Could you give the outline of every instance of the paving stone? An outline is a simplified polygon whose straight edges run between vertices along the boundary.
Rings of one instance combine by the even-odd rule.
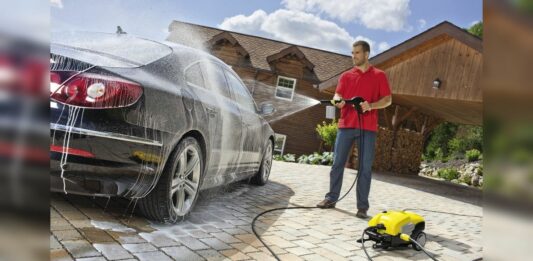
[[[89,258],[84,258],[76,259],[76,261],[108,261],[103,257],[93,257]],[[128,261],[126,260],[120,260],[123,261]]]
[[[51,218],[50,221],[50,229],[51,231],[62,230],[69,230],[73,229],[72,225],[66,220],[64,218],[60,217],[58,218]]]
[[[70,221],[75,220],[87,220],[88,218],[83,213],[78,210],[74,210],[72,211],[67,211],[61,212],[61,215],[66,219]]]
[[[305,248],[299,247],[291,247],[289,248],[285,248],[285,250],[295,255],[300,256],[314,253]]]
[[[138,234],[130,232],[107,231],[110,236],[111,236],[117,241],[122,244],[124,244],[145,243],[147,241],[146,240],[138,235]]]
[[[260,251],[260,250],[248,244],[244,243],[234,243],[230,245],[234,248],[242,252],[247,254],[251,252],[256,252]]]
[[[210,247],[208,246],[197,239],[189,236],[184,236],[186,237],[178,237],[177,240],[184,245],[193,250],[198,250],[207,249]]]
[[[117,243],[97,243],[92,245],[100,252],[109,260],[116,260],[120,259],[133,258],[133,256],[127,251],[121,245]]]
[[[62,243],[63,245],[70,254],[75,258],[92,257],[101,255],[90,243],[85,240],[77,240],[73,241],[63,241]]]
[[[248,253],[246,254],[252,258],[252,259],[257,260],[275,261],[276,259],[271,255],[267,254],[263,252],[251,252],[253,253]]]
[[[222,250],[231,249],[232,247],[227,244],[216,238],[204,238],[199,240],[206,244],[212,248],[216,250]]]
[[[62,249],[62,246],[61,245],[56,238],[52,235],[50,237],[50,249],[53,250]]]
[[[303,260],[314,261],[328,261],[332,259],[329,259],[320,255],[316,254],[309,254],[311,255],[307,255],[301,258],[305,259]]]
[[[164,234],[155,232],[153,233],[140,233],[139,235],[147,241],[154,245],[154,246],[159,247],[179,246],[182,244],[175,240],[170,238]]]
[[[98,229],[99,228],[90,227],[92,228],[81,228],[80,230],[85,239],[92,243],[114,242],[114,240],[110,235],[106,233],[106,231]]]
[[[123,244],[122,246],[130,252],[133,253],[148,252],[153,251],[157,251],[157,249],[152,245],[148,243],[140,243],[138,244]]]
[[[53,261],[71,261],[73,260],[66,250],[62,249],[54,249],[50,251],[50,260]]]
[[[217,233],[210,233],[211,235],[227,244],[241,242],[237,234],[235,237],[227,233],[223,232],[219,232]]]
[[[283,255],[279,255],[280,260],[295,261],[303,261],[304,259],[293,254],[281,254]]]
[[[280,237],[276,236],[266,236],[262,237],[265,242],[266,240],[269,244],[276,245],[282,248],[294,247],[296,246],[295,244]]]
[[[156,252],[151,252],[135,253],[134,255],[141,261],[170,261],[174,260],[172,259],[164,253],[161,251],[154,251]]]
[[[224,256],[217,251],[213,249],[209,249],[207,250],[202,250],[196,251],[196,253],[204,258],[208,261],[215,261],[226,260],[230,260],[230,259]]]
[[[250,257],[243,253],[237,250],[231,249],[232,250],[228,250],[220,251],[221,254],[227,257],[232,260],[246,260],[250,258]]]
[[[191,261],[204,260],[204,258],[203,258],[197,254],[186,247],[182,246],[178,246],[180,247],[172,247],[162,248],[161,250],[171,257],[176,260]]]

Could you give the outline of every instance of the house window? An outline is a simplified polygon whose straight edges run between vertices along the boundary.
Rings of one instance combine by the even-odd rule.
[[[286,139],[286,135],[280,134],[275,134],[274,153],[275,154],[283,155]]]
[[[294,95],[294,91],[296,86],[296,80],[297,79],[280,76],[278,76],[275,97],[277,98],[284,99],[292,101]]]

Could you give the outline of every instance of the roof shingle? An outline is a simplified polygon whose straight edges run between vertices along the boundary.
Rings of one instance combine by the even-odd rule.
[[[166,40],[173,42],[200,49],[203,47],[204,43],[222,32],[227,32],[231,34],[245,50],[249,53],[252,66],[259,69],[268,70],[272,70],[266,58],[278,53],[292,46],[296,46],[314,66],[314,71],[319,81],[321,82],[349,69],[353,66],[351,57],[346,55],[331,52],[308,47],[301,46],[260,37],[243,34],[219,29],[177,21],[173,21],[169,27],[169,35]],[[347,48],[352,48],[348,45]]]

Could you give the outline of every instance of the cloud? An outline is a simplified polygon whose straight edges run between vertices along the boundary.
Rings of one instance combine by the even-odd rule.
[[[218,27],[225,30],[236,31],[249,34],[267,36],[264,31],[260,30],[262,26],[268,17],[268,13],[260,9],[254,12],[249,16],[242,15],[242,14],[227,18],[226,17]]]
[[[357,22],[362,24],[369,29],[378,29],[388,31],[409,31],[413,28],[408,25],[407,17],[411,14],[409,6],[410,0],[375,0],[371,1],[363,0],[339,0],[335,1],[327,0],[282,0],[283,5],[290,10],[311,12],[318,15],[325,14],[329,17],[334,19],[338,19],[342,22]]]
[[[390,45],[386,42],[380,42],[378,46],[378,53],[380,53],[384,51],[389,49],[390,47]]]
[[[425,28],[427,23],[425,19],[420,19],[418,20],[419,28],[419,29],[423,29]]]
[[[62,9],[63,7],[63,5],[62,0],[50,0],[50,4],[55,7]]]
[[[351,53],[351,46],[354,41],[359,40],[366,40],[371,46],[375,45],[375,42],[363,36],[352,36],[343,28],[331,21],[325,20],[316,15],[295,10],[279,9],[269,14],[262,10],[257,10],[248,16],[242,15],[233,16],[225,19],[218,27],[222,29],[232,31],[261,36],[295,44],[347,54]],[[389,46],[385,42],[379,45],[384,48]],[[377,50],[381,50],[379,46]]]

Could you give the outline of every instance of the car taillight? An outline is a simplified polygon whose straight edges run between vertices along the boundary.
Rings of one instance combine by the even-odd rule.
[[[121,78],[113,76],[90,73],[84,73],[50,72],[50,97],[54,100],[66,104],[80,107],[97,109],[126,107],[131,105],[138,101],[142,94],[142,87],[137,83]]]

